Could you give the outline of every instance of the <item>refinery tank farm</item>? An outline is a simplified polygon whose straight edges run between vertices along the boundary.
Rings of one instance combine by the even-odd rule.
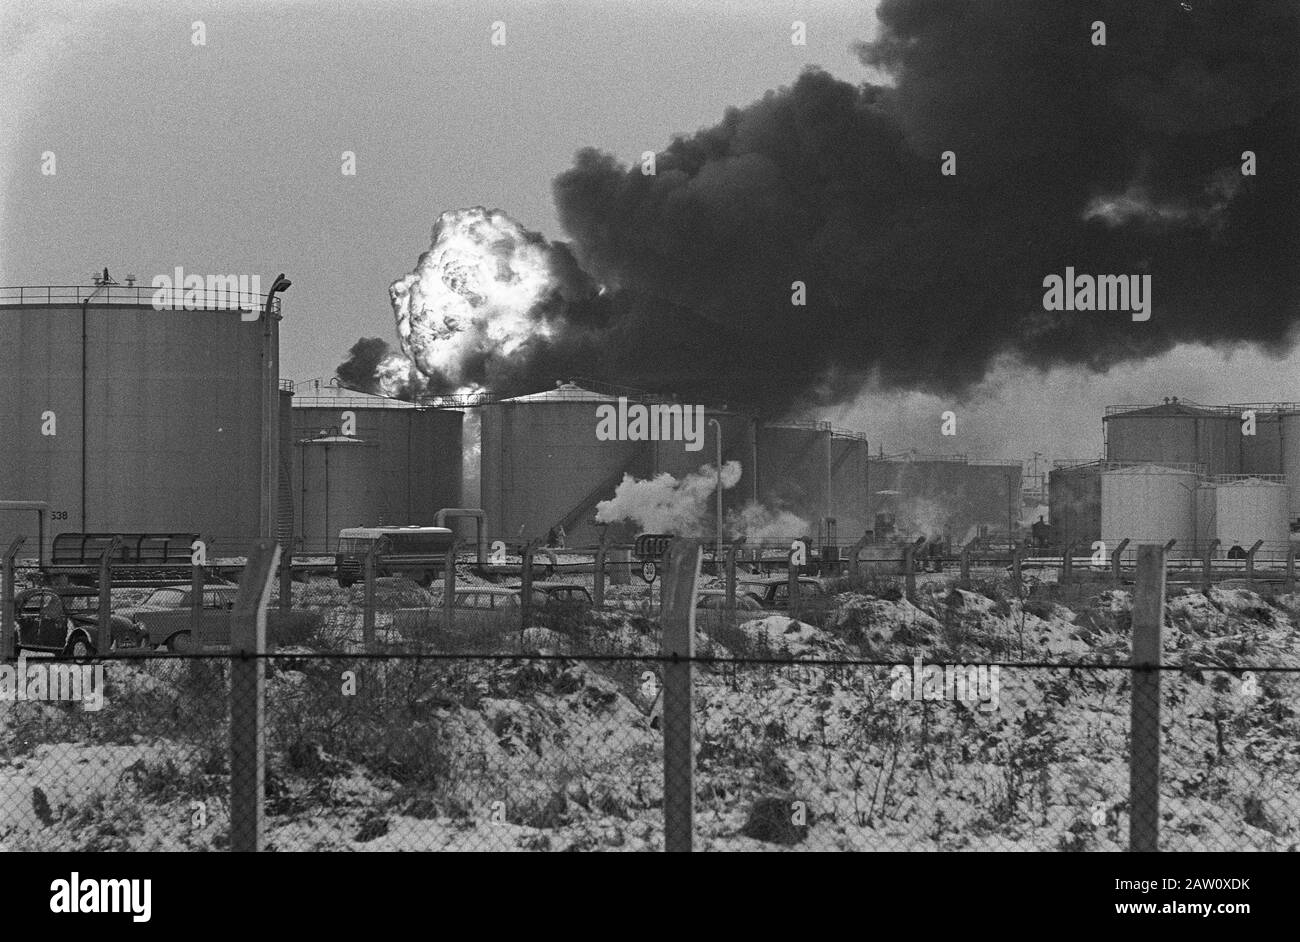
[[[804,539],[827,566],[842,561],[854,547],[925,543],[932,555],[955,555],[968,546],[1024,546],[1030,553],[1087,556],[1098,542],[1131,555],[1142,544],[1164,543],[1174,559],[1236,559],[1248,551],[1263,567],[1287,561],[1300,519],[1300,407],[1295,403],[1198,404],[1174,397],[1152,404],[1111,406],[1100,417],[1105,453],[1088,459],[1062,459],[1036,477],[1019,458],[895,452],[859,432],[814,419],[764,417],[742,403],[687,403],[668,390],[647,391],[568,376],[527,394],[395,398],[347,388],[336,378],[295,383],[279,376],[280,292],[245,297],[240,307],[198,304],[194,310],[155,310],[148,290],[108,281],[90,286],[5,288],[0,300],[0,542],[35,530],[32,508],[44,508],[26,553],[46,560],[57,534],[194,534],[218,557],[242,557],[256,538],[273,538],[297,557],[329,557],[345,528],[434,526],[445,509],[476,511],[451,523],[467,553],[499,541],[509,547],[631,545],[641,533],[669,533],[779,548]]]

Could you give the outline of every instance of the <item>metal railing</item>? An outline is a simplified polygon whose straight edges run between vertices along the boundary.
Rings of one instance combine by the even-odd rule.
[[[166,304],[174,308],[182,306],[181,300],[187,309],[236,310],[260,310],[265,306],[266,294],[215,289],[167,289],[138,285],[87,285],[48,286],[0,286],[0,306],[18,306],[42,304],[54,306],[69,306],[88,301],[94,305],[154,306],[160,292],[167,295]],[[280,311],[280,298],[274,295],[271,309],[278,315]]]

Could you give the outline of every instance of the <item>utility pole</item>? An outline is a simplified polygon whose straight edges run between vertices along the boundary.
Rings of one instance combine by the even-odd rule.
[[[723,494],[722,471],[722,426],[716,418],[708,418],[708,424],[715,426],[717,435],[716,442],[716,509],[714,558],[716,563],[720,556],[723,536]]]

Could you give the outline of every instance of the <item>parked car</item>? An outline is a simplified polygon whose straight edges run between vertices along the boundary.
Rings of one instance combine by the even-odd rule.
[[[171,651],[192,651],[196,646],[191,635],[191,621],[192,587],[188,585],[173,585],[154,589],[135,612],[135,617],[147,633],[148,645],[155,647],[164,647]],[[238,586],[210,585],[203,587],[200,616],[200,643],[226,643],[230,633],[231,614],[238,592]]]
[[[789,585],[787,576],[753,577],[742,576],[738,580],[738,589],[755,597],[764,610],[784,610],[789,608]],[[801,602],[822,598],[825,594],[820,582],[812,577],[802,576],[797,578]]]
[[[521,593],[519,589],[499,586],[467,586],[456,589],[453,600],[453,623],[456,628],[492,628],[519,627],[521,620]],[[442,626],[445,620],[442,605],[435,605],[427,608],[399,608],[394,613],[393,626],[402,633],[418,632]]]
[[[15,656],[24,651],[39,651],[72,658],[89,657],[95,655],[99,628],[98,593],[92,590],[44,587],[26,590],[17,596],[14,607],[16,628],[14,647]],[[113,615],[110,619],[110,645],[113,649],[143,646],[148,639],[142,625],[122,615]]]
[[[697,608],[713,611],[726,610],[726,589],[714,588],[698,589],[697,598]],[[735,604],[736,611],[761,612],[763,608],[757,597],[742,590],[738,583]]]

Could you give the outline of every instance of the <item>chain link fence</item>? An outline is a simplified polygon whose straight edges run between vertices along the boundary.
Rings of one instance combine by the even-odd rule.
[[[829,585],[824,597],[799,601],[796,612],[704,605],[721,580],[703,579],[693,659],[665,654],[658,585],[605,586],[605,606],[593,605],[591,579],[564,573],[538,580],[528,606],[502,583],[460,572],[449,626],[440,579],[427,587],[393,578],[344,588],[317,573],[290,580],[286,606],[272,584],[267,619],[268,653],[256,659],[264,689],[261,847],[278,850],[664,850],[668,805],[693,799],[693,847],[705,850],[1124,850],[1130,847],[1130,783],[1133,739],[1130,593],[1107,588],[1090,598],[1043,593],[1020,599],[998,583],[925,585],[910,599],[897,581]],[[0,672],[0,846],[10,850],[223,850],[249,840],[251,823],[232,809],[232,778],[248,761],[232,752],[231,706],[256,699],[240,655],[180,640],[196,618],[192,585],[109,588],[116,643],[107,651],[6,651]],[[1300,846],[1298,597],[1234,589],[1175,593],[1166,604],[1164,660],[1160,673],[1159,846],[1165,850],[1288,850]],[[692,670],[692,747],[665,751],[664,679],[688,659]],[[208,575],[197,610],[205,637],[229,635],[237,569]],[[10,600],[19,638],[41,619],[20,602],[39,580],[20,570]],[[61,623],[99,639],[96,586],[86,611]]]

